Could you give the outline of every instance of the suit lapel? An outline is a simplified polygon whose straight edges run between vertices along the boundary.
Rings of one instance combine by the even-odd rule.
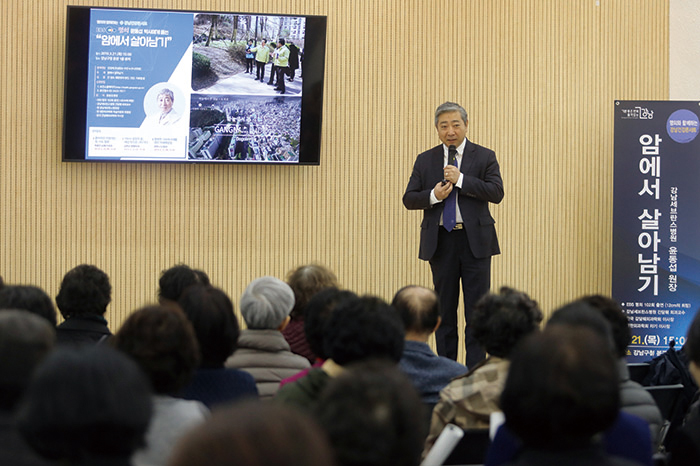
[[[431,176],[435,177],[439,180],[443,179],[444,153],[442,144],[441,144],[433,148],[431,156]]]
[[[466,138],[466,142],[462,157],[462,161],[460,167],[460,172],[466,175],[470,167],[475,160],[475,156],[476,146],[467,139]]]

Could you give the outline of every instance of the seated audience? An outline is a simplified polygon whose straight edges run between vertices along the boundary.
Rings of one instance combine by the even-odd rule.
[[[107,274],[95,266],[83,264],[71,269],[63,278],[56,300],[57,305],[65,321],[57,326],[57,344],[94,344],[102,342],[112,335],[104,316],[111,299],[111,285]]]
[[[221,290],[208,285],[193,285],[184,292],[178,304],[192,324],[200,350],[200,364],[191,381],[183,390],[183,398],[201,401],[210,409],[219,404],[235,401],[245,397],[258,397],[258,391],[252,375],[240,370],[224,367],[224,362],[236,349],[239,338],[239,328],[232,303],[228,296]]]
[[[649,425],[646,421],[636,416],[620,410],[612,426],[602,433],[602,445],[607,454],[629,460],[641,464],[651,466],[653,449]],[[604,343],[603,347],[615,357],[613,336],[610,325],[600,312],[595,310],[588,304],[582,301],[574,301],[555,311],[547,322],[546,328],[555,333],[561,331],[577,330],[593,332]],[[522,447],[522,442],[506,425],[499,428],[489,450],[485,464],[489,466],[495,466],[511,462],[519,453]]]
[[[491,413],[500,411],[499,399],[508,371],[510,357],[517,344],[526,336],[538,330],[543,316],[538,304],[526,294],[510,288],[502,287],[497,294],[488,294],[478,301],[472,315],[473,336],[489,356],[466,374],[453,380],[440,393],[440,398],[433,411],[429,434],[426,440],[424,454],[426,454],[446,425],[452,423],[464,429],[489,429]]]
[[[513,354],[508,376],[501,397],[501,404],[506,420],[506,425],[523,441],[523,450],[510,465],[519,466],[554,464],[604,466],[637,464],[624,459],[607,455],[595,436],[611,427],[616,420],[620,406],[620,395],[616,361],[606,341],[588,328],[568,326],[548,326],[544,333],[531,336]]]
[[[250,373],[256,382],[261,399],[268,399],[273,397],[277,391],[281,380],[309,367],[309,361],[302,356],[292,353],[288,344],[281,333],[289,321],[289,314],[294,304],[294,293],[286,283],[274,277],[267,276],[253,280],[242,294],[240,302],[240,310],[248,328],[241,332],[238,348],[226,362],[225,366],[243,370]]]
[[[351,365],[346,372],[329,382],[314,411],[320,424],[328,436],[339,466],[417,466],[420,462],[421,449],[425,433],[421,420],[415,413],[422,409],[420,398],[408,379],[392,362],[375,360]]]
[[[159,281],[159,286],[158,299],[161,304],[177,303],[183,292],[189,287],[196,284],[209,285],[210,281],[208,276],[204,271],[193,269],[184,264],[179,264],[162,271]]]
[[[0,312],[0,464],[11,466],[41,466],[51,464],[36,453],[18,433],[13,418],[16,406],[26,390],[35,369],[53,347],[55,339],[55,329],[45,319],[24,310],[15,310],[7,309]]]
[[[327,358],[326,352],[324,346],[324,337],[328,320],[338,303],[352,297],[357,297],[352,292],[331,287],[320,291],[313,296],[307,304],[304,314],[304,331],[311,351],[316,355],[316,360],[312,366],[303,370],[292,376],[284,379],[280,383],[280,387],[304,377],[313,368],[321,367]]]
[[[695,411],[687,416],[685,424],[675,432],[674,442],[670,447],[670,466],[696,466],[700,464],[700,415]],[[689,359],[689,370],[696,383],[700,384],[700,313],[696,313],[687,331],[686,342],[682,349]],[[697,411],[697,405],[693,408]]]
[[[152,410],[149,382],[137,365],[126,356],[106,345],[67,347],[57,349],[45,359],[38,368],[26,391],[26,396],[18,408],[17,419],[19,430],[36,451],[47,458],[58,461],[61,465],[78,466],[131,466],[130,458],[135,450],[143,446]]]
[[[179,308],[151,306],[136,311],[129,316],[112,340],[113,345],[136,361],[150,381],[153,392],[153,414],[146,437],[146,445],[135,453],[132,460],[134,466],[154,466],[165,465],[176,443],[184,433],[205,420],[209,412],[205,405],[198,401],[186,400],[177,397],[183,388],[190,380],[199,362],[199,349],[192,325]]]
[[[184,437],[177,447],[168,466],[334,466],[333,455],[324,433],[308,415],[280,405],[248,401],[231,405],[214,412],[211,418]]]
[[[628,318],[616,301],[610,298],[599,295],[594,295],[581,298],[580,302],[587,304],[600,313],[610,325],[619,374],[621,395],[621,409],[626,412],[642,418],[649,423],[652,441],[653,445],[658,445],[659,434],[663,421],[661,413],[650,393],[638,383],[631,380],[626,360],[627,352],[627,347],[631,340],[631,332],[629,327]]]
[[[321,367],[310,370],[306,376],[292,383],[284,385],[277,394],[276,401],[297,406],[303,409],[312,409],[329,381],[343,372],[348,365],[371,359],[385,359],[397,364],[402,355],[404,340],[404,329],[396,310],[379,298],[367,296],[361,297],[352,295],[339,301],[329,318],[324,332],[324,349],[328,358]]]
[[[428,339],[439,326],[441,321],[438,297],[434,291],[420,286],[407,286],[397,292],[392,302],[392,306],[398,311],[402,319],[406,333],[403,354],[399,364],[400,369],[407,375],[420,395],[423,402],[429,406],[434,406],[438,401],[440,391],[454,378],[467,372],[467,367],[446,357],[439,356],[433,352],[428,344]]]
[[[294,293],[295,301],[294,306],[290,314],[290,322],[284,329],[282,333],[289,344],[291,351],[307,358],[311,364],[315,363],[318,355],[313,352],[307,340],[304,329],[306,308],[308,302],[315,294],[325,288],[338,286],[337,279],[333,272],[320,265],[311,264],[299,267],[288,274],[287,282]]]
[[[46,319],[51,325],[55,327],[57,322],[57,314],[51,299],[41,288],[34,286],[15,285],[13,286],[6,286],[0,290],[0,309],[23,309],[35,314]]]

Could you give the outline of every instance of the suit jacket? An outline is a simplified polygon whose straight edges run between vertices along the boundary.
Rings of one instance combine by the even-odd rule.
[[[495,221],[489,211],[488,202],[499,204],[504,195],[503,185],[499,167],[494,151],[473,143],[467,139],[460,167],[463,178],[462,188],[458,190],[458,204],[463,220],[471,251],[476,258],[483,258],[500,253],[495,227]],[[421,227],[419,259],[430,260],[434,254],[437,246],[440,217],[444,208],[444,201],[430,206],[430,193],[437,183],[443,179],[444,155],[443,145],[441,144],[418,155],[403,198],[403,203],[407,209],[424,209],[424,215]]]

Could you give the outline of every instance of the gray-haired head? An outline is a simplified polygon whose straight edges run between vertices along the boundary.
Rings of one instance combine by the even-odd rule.
[[[295,302],[294,293],[289,285],[277,278],[269,276],[264,276],[251,282],[241,296],[240,305],[240,311],[249,329],[277,329],[290,314]]]
[[[167,88],[163,88],[158,94],[158,96],[163,95],[165,95],[169,97],[171,101],[174,101],[174,95],[173,91]]]
[[[446,102],[437,107],[435,114],[435,126],[437,126],[439,116],[444,113],[456,111],[460,113],[461,118],[466,125],[468,120],[468,116],[466,111],[463,107],[456,103],[452,102]]]

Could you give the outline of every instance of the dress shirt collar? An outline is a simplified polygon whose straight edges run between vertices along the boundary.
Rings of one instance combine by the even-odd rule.
[[[457,156],[458,161],[461,160],[466,144],[467,139],[465,138],[460,145],[456,148],[457,150]],[[444,161],[447,162],[448,158],[449,149],[448,146],[443,143],[442,145],[443,147]]]

